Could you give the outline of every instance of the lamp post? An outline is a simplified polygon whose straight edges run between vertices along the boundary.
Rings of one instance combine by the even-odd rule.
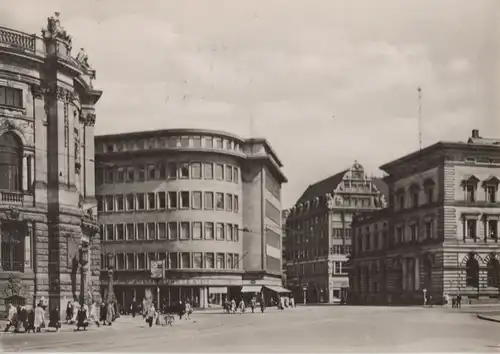
[[[110,253],[107,253],[107,264],[108,284],[108,292],[107,301],[109,302],[113,302],[114,300],[113,284],[114,276],[115,259],[114,254]]]
[[[79,261],[81,272],[81,279],[80,284],[81,282],[80,297],[80,303],[82,307],[85,302],[86,286],[86,281],[87,277],[86,273],[87,269],[86,265],[88,264],[88,244],[84,243],[79,248]]]

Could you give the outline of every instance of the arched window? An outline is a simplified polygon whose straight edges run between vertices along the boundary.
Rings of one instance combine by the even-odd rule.
[[[0,136],[0,190],[15,191],[21,191],[22,185],[22,145],[17,136],[10,132],[7,132]]]
[[[474,287],[478,287],[479,283],[479,264],[474,254],[471,254],[466,264],[466,286]]]
[[[491,258],[488,263],[487,266],[487,285],[490,287],[500,287],[500,262],[496,259],[495,258]]]

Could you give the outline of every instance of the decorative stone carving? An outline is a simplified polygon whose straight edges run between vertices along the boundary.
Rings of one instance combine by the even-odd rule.
[[[42,99],[45,92],[44,88],[42,86],[33,84],[31,87],[32,94],[35,99]]]
[[[59,17],[60,13],[55,11],[54,16],[47,18],[47,28],[42,30],[42,34],[47,37],[52,38],[57,38],[65,42],[70,46],[71,46],[72,41],[71,37],[61,25]]]
[[[11,120],[7,119],[3,119],[0,123],[0,128],[8,130],[16,130],[16,126]]]
[[[86,126],[92,126],[92,128],[95,124],[96,118],[96,114],[92,112],[87,112],[89,113],[84,113],[80,115],[80,122],[84,124]]]
[[[76,60],[79,64],[88,69],[90,66],[88,62],[88,56],[85,51],[82,47],[76,57]],[[95,73],[94,74],[95,76]]]
[[[331,193],[327,193],[329,194],[326,194],[326,204],[329,209],[334,207],[335,205],[333,195]]]
[[[7,281],[7,285],[4,291],[5,294],[7,298],[15,296],[19,296],[23,298],[24,292],[26,289],[25,285],[22,283],[22,279],[17,275],[13,274],[10,274]]]

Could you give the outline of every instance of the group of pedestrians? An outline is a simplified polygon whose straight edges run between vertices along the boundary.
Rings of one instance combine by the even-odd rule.
[[[247,305],[242,297],[236,306],[236,300],[233,298],[230,302],[227,298],[224,304],[224,311],[228,314],[234,314],[237,312],[244,314],[248,304],[251,309],[252,313],[254,313],[257,306],[257,298],[254,294]],[[292,295],[288,296],[284,296],[276,295],[278,296],[270,301],[271,306],[276,305],[279,310],[284,310],[285,308],[292,307],[290,308],[296,307],[295,300]],[[263,314],[266,309],[266,302],[264,296],[260,294],[259,299],[260,309]]]
[[[140,307],[134,298],[130,307],[130,311],[133,318],[140,311],[142,314],[143,318],[151,328],[153,324],[160,325],[172,324],[173,318],[172,314],[178,315],[180,320],[185,319],[190,319],[193,312],[193,308],[189,300],[183,302],[179,300],[179,303],[172,306],[168,306],[165,304],[161,307],[157,306],[155,300],[149,303],[144,298]]]

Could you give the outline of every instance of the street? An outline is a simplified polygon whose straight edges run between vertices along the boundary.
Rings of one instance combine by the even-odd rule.
[[[259,313],[230,316],[208,311],[195,312],[191,320],[177,320],[173,327],[159,327],[147,328],[142,318],[122,317],[111,327],[92,328],[86,332],[69,332],[34,334],[1,334],[3,351],[27,351],[144,352],[330,352],[348,351],[353,352],[500,352],[500,324],[481,320],[472,313],[456,312],[450,309],[436,308],[422,308],[323,306],[307,306],[278,312],[274,309],[264,314]]]

